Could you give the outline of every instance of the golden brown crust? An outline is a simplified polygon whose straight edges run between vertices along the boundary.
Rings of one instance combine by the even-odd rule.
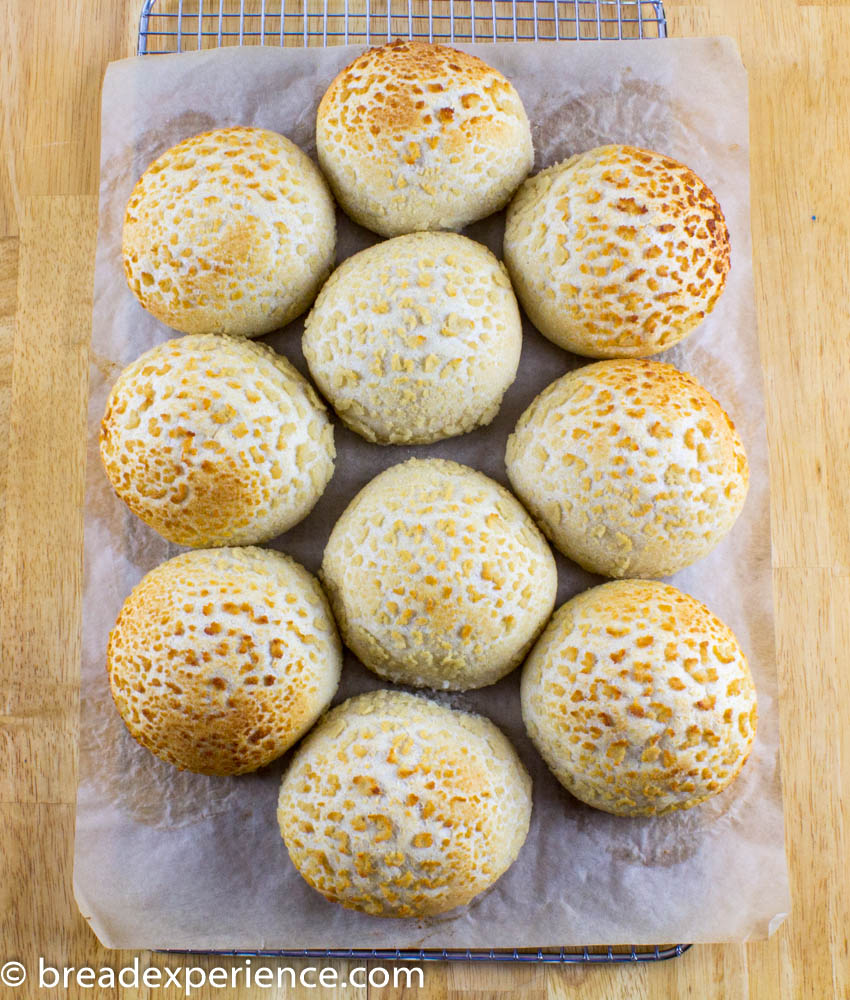
[[[383,471],[357,495],[337,522],[326,546],[321,572],[343,639],[368,668],[393,682],[461,691],[491,684],[518,666],[554,607],[558,575],[551,551],[525,510],[507,490],[477,471],[451,461],[415,459]]]
[[[162,154],[139,179],[128,202],[123,229],[122,253],[128,285],[143,306],[166,325],[185,333],[219,333],[255,337],[285,325],[308,307],[332,267],[335,248],[335,209],[326,183],[311,160],[284,136],[264,129],[242,127],[214,130],[187,139]]]
[[[240,774],[257,769],[284,753],[312,724],[330,702],[338,684],[342,658],[341,647],[325,597],[314,577],[290,558],[269,550],[233,548],[190,552],[170,560],[148,573],[125,601],[109,640],[107,666],[114,701],[132,736],[155,755],[179,768],[212,775]]]
[[[707,185],[687,166],[659,153],[630,146],[610,145],[581,153],[526,180],[508,208],[503,252],[517,295],[533,323],[548,338],[568,350],[589,357],[645,357],[662,351],[681,340],[712,311],[723,289],[730,266],[729,232],[720,206]]]
[[[514,87],[499,73],[474,56],[432,43],[400,40],[364,53],[337,76],[320,102],[317,118],[317,146],[319,161],[341,205],[354,220],[387,237],[420,230],[458,229],[503,207],[530,168],[533,158],[529,123]]]
[[[621,358],[588,365],[562,376],[543,391],[522,415],[507,444],[506,463],[510,483],[551,540],[564,554],[590,571],[613,577],[670,575],[707,554],[733,526],[746,500],[749,473],[745,450],[736,429],[719,403],[691,375],[659,362]]]
[[[381,917],[414,917],[438,914],[467,903],[497,880],[515,859],[527,835],[531,808],[531,781],[509,741],[489,720],[450,709],[420,697],[389,690],[360,695],[332,709],[299,747],[282,782],[278,808],[279,825],[291,859],[304,880],[331,901]]]
[[[121,373],[109,396],[100,431],[100,452],[104,467],[116,493],[134,513],[171,542],[194,547],[257,543],[277,536],[305,518],[320,497],[334,470],[333,428],[324,407],[307,380],[283,357],[266,345],[214,335],[196,335],[170,340],[148,351]]]
[[[568,791],[591,806],[623,816],[655,815],[695,806],[726,788],[740,772],[751,750],[757,726],[756,694],[746,658],[731,630],[697,600],[671,586],[653,581],[623,580],[590,589],[563,605],[556,613],[527,660],[522,677],[522,711],[528,732],[547,764]]]
[[[311,373],[320,390],[348,426],[371,441],[396,444],[426,443],[467,432],[490,422],[497,413],[503,395],[515,376],[521,349],[522,334],[519,310],[504,267],[484,246],[452,233],[416,233],[384,241],[347,259],[326,282],[306,322],[302,347]]]

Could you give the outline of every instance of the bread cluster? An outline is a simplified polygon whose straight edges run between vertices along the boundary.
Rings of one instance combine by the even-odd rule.
[[[280,787],[278,822],[292,862],[306,882],[331,901],[377,916],[406,917],[436,915],[464,904],[493,884],[514,861],[527,835],[531,810],[531,781],[515,750],[496,726],[483,717],[449,709],[421,697],[387,689],[355,697],[334,708],[299,747]]]
[[[436,691],[468,691],[497,683],[522,664],[521,711],[532,742],[563,787],[590,806],[629,817],[693,807],[731,784],[751,752],[757,724],[756,695],[744,653],[731,631],[695,598],[646,577],[667,576],[707,554],[732,527],[747,497],[748,465],[742,440],[721,404],[687,372],[644,358],[676,344],[710,314],[722,292],[730,264],[728,231],[718,201],[691,169],[661,153],[615,144],[581,153],[526,180],[534,159],[529,121],[514,85],[475,56],[428,43],[405,40],[367,51],[335,77],[317,108],[317,166],[285,136],[260,128],[224,128],[186,139],[154,160],[138,181],[127,204],[122,251],[128,285],[143,308],[183,336],[153,347],[122,371],[109,396],[99,438],[104,469],[116,493],[132,512],[172,543],[196,548],[150,571],[126,599],[107,645],[111,693],[132,737],[165,762],[207,775],[239,775],[267,765],[302,739],[283,775],[276,818],[293,866],[325,899],[378,917],[417,918],[449,912],[491,887],[516,859],[529,830],[532,781],[510,741],[488,720],[391,688],[357,696],[328,711],[343,667],[341,640],[382,681]],[[514,493],[473,468],[440,458],[398,460],[352,496],[327,539],[318,580],[287,555],[246,546],[273,539],[310,515],[335,471],[333,419],[309,380],[268,346],[249,340],[280,328],[310,308],[301,345],[311,379],[345,426],[376,446],[421,445],[468,433],[493,421],[521,363],[522,321],[515,293],[539,332],[566,350],[601,360],[558,377],[525,409],[508,441],[504,464]],[[620,580],[580,593],[554,613],[558,570],[546,538],[581,568]],[[335,265],[335,207],[331,191],[349,218],[388,239]],[[454,231],[507,206],[503,264],[486,248]]]

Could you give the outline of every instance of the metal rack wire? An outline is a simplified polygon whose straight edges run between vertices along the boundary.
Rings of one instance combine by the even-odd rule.
[[[394,38],[419,38],[442,42],[472,42],[667,38],[666,20],[662,0],[516,0],[507,3],[502,0],[144,0],[139,23],[138,54],[146,56],[236,45],[321,46],[336,44],[379,44]],[[685,944],[676,945],[523,949],[309,949],[215,953],[246,956],[424,962],[445,961],[607,965],[661,961],[680,956],[692,946]]]
[[[291,957],[312,959],[423,962],[446,962],[450,961],[537,964],[586,964],[591,965],[630,964],[663,961],[680,956],[691,948],[690,943],[665,946],[589,946],[574,948],[524,949],[315,949],[260,951],[240,950],[236,951],[196,952],[192,954],[213,954],[217,956],[274,958]],[[182,952],[164,951],[165,954],[186,954]]]
[[[516,0],[512,3],[501,0],[144,0],[139,24],[138,55],[151,55],[236,45],[301,46],[325,46],[333,44],[379,44],[397,37],[427,39],[440,42],[471,42],[664,38],[668,34],[662,0]]]

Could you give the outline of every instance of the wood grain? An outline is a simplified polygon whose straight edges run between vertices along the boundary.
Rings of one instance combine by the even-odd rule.
[[[666,0],[670,35],[727,34],[736,38],[749,71],[756,285],[767,398],[787,837],[793,896],[792,916],[772,939],[743,946],[700,946],[679,959],[653,967],[589,968],[427,965],[424,990],[372,989],[371,996],[446,998],[506,997],[656,1000],[687,996],[703,1000],[850,997],[850,797],[840,794],[850,772],[850,674],[846,662],[850,641],[850,422],[848,186],[850,182],[850,5],[836,0],[714,0],[704,3]],[[54,965],[122,966],[134,956],[103,950],[76,909],[71,886],[76,760],[83,436],[96,210],[100,82],[107,61],[133,52],[139,0],[40,1],[6,0],[0,5],[0,400],[0,963],[16,957],[34,967],[39,954]],[[367,991],[332,989],[239,990],[226,996],[314,997],[363,996]],[[174,992],[117,990],[67,992],[67,996],[153,998]],[[142,965],[169,965],[166,956],[142,954]],[[199,958],[190,962],[208,968],[228,961]],[[224,991],[204,990],[198,1000],[226,995]],[[268,967],[309,965],[269,960]],[[352,963],[335,963],[344,979]]]

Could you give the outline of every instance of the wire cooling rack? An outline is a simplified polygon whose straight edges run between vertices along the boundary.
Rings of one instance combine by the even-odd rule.
[[[379,44],[394,38],[419,38],[442,42],[474,42],[666,38],[667,32],[663,3],[658,0],[516,0],[508,3],[501,0],[144,0],[139,23],[138,54],[146,56],[236,45],[323,46],[335,44]],[[274,951],[215,952],[242,956],[422,962],[445,961],[607,965],[662,961],[682,955],[690,944],[648,946],[594,946],[571,948],[516,949],[301,949]]]
[[[325,46],[333,44],[377,44],[398,37],[427,39],[440,42],[471,42],[664,38],[667,34],[663,3],[658,0],[519,0],[510,3],[499,0],[144,0],[139,24],[138,55],[152,55],[235,45],[304,46]]]

